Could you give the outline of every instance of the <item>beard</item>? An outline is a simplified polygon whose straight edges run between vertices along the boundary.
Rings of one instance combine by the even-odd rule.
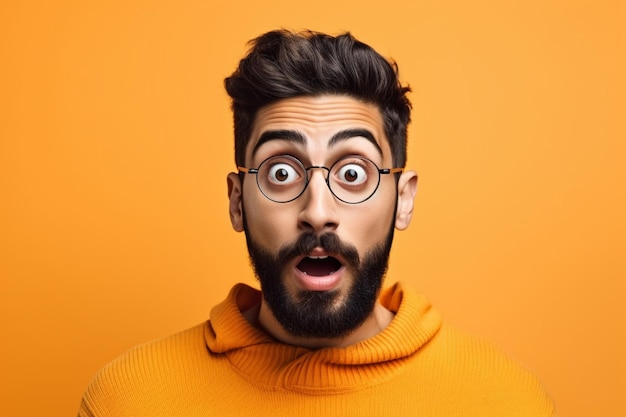
[[[365,254],[361,260],[355,246],[341,241],[335,233],[320,234],[304,233],[294,242],[286,244],[275,254],[260,247],[251,237],[244,217],[244,227],[249,255],[254,269],[261,286],[263,297],[276,319],[287,332],[294,336],[308,338],[343,338],[361,325],[373,312],[382,284],[387,267],[394,231],[393,222],[384,241]],[[306,256],[316,247],[323,248],[326,253],[340,255],[345,262],[343,266],[352,273],[354,280],[344,294],[338,290],[322,291],[301,290],[296,294],[291,294],[285,283],[286,276],[285,266],[299,256]]]

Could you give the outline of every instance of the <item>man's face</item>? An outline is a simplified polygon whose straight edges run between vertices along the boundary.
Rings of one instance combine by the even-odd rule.
[[[245,229],[249,252],[262,288],[263,299],[284,329],[292,335],[307,337],[341,337],[358,327],[372,312],[387,264],[396,218],[397,187],[394,175],[381,175],[379,187],[372,197],[359,204],[348,204],[337,199],[330,191],[325,181],[327,171],[322,169],[309,170],[310,182],[303,194],[293,201],[282,203],[271,201],[258,188],[254,175],[246,174],[238,195],[231,190],[231,219],[236,230]],[[330,166],[342,157],[361,156],[372,161],[380,168],[392,168],[392,158],[378,107],[344,96],[326,95],[318,97],[301,97],[282,100],[261,109],[256,118],[250,141],[246,150],[246,167],[256,168],[268,158],[279,155],[289,155],[300,160],[306,166]]]

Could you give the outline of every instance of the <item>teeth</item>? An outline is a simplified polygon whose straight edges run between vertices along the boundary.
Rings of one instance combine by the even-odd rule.
[[[308,256],[308,258],[313,259],[325,259],[329,257],[327,256]]]

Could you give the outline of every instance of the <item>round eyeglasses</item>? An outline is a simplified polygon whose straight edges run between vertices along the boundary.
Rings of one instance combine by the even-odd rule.
[[[372,197],[378,188],[381,174],[391,174],[403,172],[403,168],[394,168],[380,169],[372,160],[359,156],[350,156],[344,157],[332,164],[330,168],[323,166],[315,166],[305,167],[301,161],[290,155],[271,156],[262,162],[258,168],[249,168],[238,166],[239,172],[256,175],[256,181],[259,189],[269,200],[279,203],[286,203],[294,200],[304,193],[310,181],[309,171],[313,169],[322,169],[328,172],[325,179],[327,185],[332,194],[339,200],[345,203],[352,204],[362,203]]]

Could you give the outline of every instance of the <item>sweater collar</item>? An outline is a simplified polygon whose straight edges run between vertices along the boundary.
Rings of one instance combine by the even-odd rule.
[[[423,296],[405,289],[399,283],[381,292],[379,300],[387,309],[397,314],[386,329],[374,337],[344,348],[325,348],[314,350],[280,343],[264,332],[249,324],[241,312],[260,301],[261,292],[244,284],[238,284],[233,287],[225,301],[215,306],[211,312],[211,318],[205,330],[206,344],[211,352],[225,355],[241,374],[258,384],[310,391],[356,388],[389,379],[402,369],[400,365],[404,359],[417,353],[438,331],[441,325],[441,317]]]

